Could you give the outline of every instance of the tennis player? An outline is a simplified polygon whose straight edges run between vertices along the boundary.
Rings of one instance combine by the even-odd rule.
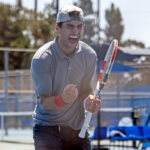
[[[78,135],[83,124],[85,116],[85,109],[93,113],[99,112],[100,106],[100,100],[95,98],[93,95],[94,81],[94,76],[96,68],[96,54],[94,50],[84,42],[80,41],[80,37],[82,36],[84,28],[84,17],[82,9],[73,5],[69,5],[62,8],[57,15],[56,25],[55,28],[57,35],[55,39],[47,43],[40,48],[38,50],[33,57],[31,65],[31,74],[33,78],[35,84],[36,100],[36,105],[35,110],[33,116],[34,125],[33,130],[33,136],[34,140],[35,150],[90,150],[89,134],[87,132],[85,138],[80,138]]]

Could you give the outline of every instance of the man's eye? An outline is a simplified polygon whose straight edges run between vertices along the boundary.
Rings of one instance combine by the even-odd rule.
[[[73,25],[69,24],[67,24],[67,26],[69,29],[73,29],[75,27]]]
[[[78,28],[78,29],[82,29],[83,25],[79,25]]]

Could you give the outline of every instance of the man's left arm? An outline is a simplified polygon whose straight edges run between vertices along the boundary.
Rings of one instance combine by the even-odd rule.
[[[94,94],[94,89],[96,85],[97,78],[96,71],[96,57],[95,57],[91,60],[93,61],[89,61],[89,66],[87,68],[86,73],[82,81],[80,93],[80,98],[82,101],[84,108],[89,111],[93,113],[95,113],[99,111],[100,107],[100,100],[95,97]]]

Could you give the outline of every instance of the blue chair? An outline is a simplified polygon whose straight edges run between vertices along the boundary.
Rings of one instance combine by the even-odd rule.
[[[128,138],[125,132],[124,133],[124,128],[120,126],[115,126],[113,127],[109,127],[109,137],[111,142],[110,145],[111,146],[115,147],[116,146],[126,147],[125,142],[126,141],[130,140],[129,139],[129,136]],[[115,141],[118,141],[117,146],[115,142]]]
[[[95,127],[93,134],[94,135],[89,138],[92,140],[96,140],[98,142],[100,142],[102,140],[108,140],[107,131],[107,127],[106,126],[102,126],[101,128],[100,126],[100,141],[99,141],[98,132],[99,132],[98,127]],[[107,146],[109,145],[105,145],[98,143],[101,145],[97,146],[99,145],[92,145],[92,150],[102,149],[103,150],[108,150]]]
[[[129,139],[130,140],[142,140],[143,139],[140,128],[137,126],[132,126],[130,127],[124,127],[124,131]]]
[[[100,137],[101,141],[103,139],[108,139],[107,134],[107,127],[103,126],[104,127],[100,127]],[[97,140],[98,138],[98,127],[95,127],[94,131],[93,136],[90,137],[91,140]]]
[[[143,142],[142,147],[142,149],[145,149],[150,147],[150,142]]]
[[[140,143],[139,142],[139,146],[142,142],[142,149],[147,149],[145,148],[150,147],[150,126],[143,126],[142,128],[141,126],[142,138],[142,139]]]
[[[114,126],[116,127],[109,127],[109,138],[112,140],[118,140],[119,141],[128,140],[128,138],[125,132],[124,133],[124,128],[119,126]]]
[[[143,135],[143,139],[146,140],[150,140],[150,126],[143,126],[142,131]]]

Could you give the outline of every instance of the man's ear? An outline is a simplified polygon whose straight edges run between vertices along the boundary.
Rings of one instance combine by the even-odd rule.
[[[58,24],[55,25],[55,29],[58,33],[59,28]]]

